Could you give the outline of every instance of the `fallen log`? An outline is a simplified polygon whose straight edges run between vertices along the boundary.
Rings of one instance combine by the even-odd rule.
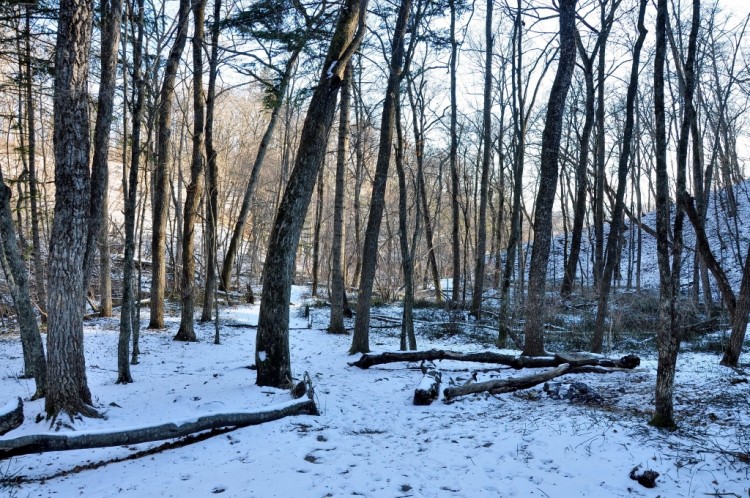
[[[19,396],[17,399],[9,402],[0,408],[0,436],[18,427],[22,424],[24,419],[23,410],[23,402]]]
[[[388,352],[377,354],[363,354],[359,360],[349,363],[349,366],[354,366],[364,369],[377,365],[398,362],[449,360],[498,364],[506,365],[515,369],[530,368],[551,368],[567,363],[573,367],[586,366],[596,366],[626,368],[632,369],[640,365],[640,360],[637,356],[629,355],[616,360],[579,353],[560,353],[553,356],[533,357],[502,354],[488,351],[471,353],[466,353],[434,349],[424,351]]]
[[[442,375],[440,371],[436,368],[434,364],[424,364],[422,368],[424,375],[420,383],[415,390],[413,401],[414,405],[429,405],[439,397],[439,391]]]
[[[443,391],[443,395],[446,400],[460,396],[484,392],[489,392],[493,394],[500,394],[529,388],[548,381],[554,378],[562,375],[568,372],[571,368],[570,364],[565,363],[553,369],[537,374],[522,377],[506,379],[500,379],[473,383],[457,386],[447,388]]]
[[[53,433],[31,435],[0,441],[0,460],[16,456],[53,451],[63,451],[127,445],[178,438],[192,434],[224,427],[238,428],[265,423],[294,415],[319,415],[314,399],[308,398],[303,400],[296,400],[263,410],[248,412],[220,413],[210,414],[178,422],[173,422],[156,426],[143,427],[111,432],[97,431],[65,434]]]

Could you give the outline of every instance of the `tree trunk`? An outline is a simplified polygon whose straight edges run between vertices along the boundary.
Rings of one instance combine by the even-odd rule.
[[[311,292],[312,296],[318,297],[318,281],[320,266],[320,235],[323,215],[324,181],[324,162],[319,169],[316,183],[317,189],[317,195],[314,222],[313,235],[313,260],[312,277]]]
[[[623,133],[621,154],[619,159],[618,172],[618,184],[607,243],[603,269],[598,288],[598,303],[594,334],[591,348],[592,352],[598,353],[602,352],[606,316],[610,291],[615,267],[619,267],[620,237],[624,206],[624,198],[629,168],[634,126],[634,116],[638,87],[640,53],[647,33],[644,22],[647,0],[641,0],[638,21],[638,29],[639,35],[633,50],[633,58],[629,83],[626,100],[625,121]]]
[[[3,181],[0,172],[0,260],[17,314],[24,357],[24,375],[34,377],[36,388],[33,399],[45,396],[47,366],[43,345],[30,295],[27,272],[17,246],[10,202],[12,191]]]
[[[414,269],[413,250],[416,240],[416,233],[410,250],[408,238],[407,182],[404,167],[404,140],[401,121],[401,109],[400,104],[397,100],[396,105],[395,123],[397,135],[396,154],[395,163],[397,170],[399,189],[399,239],[404,281],[404,293],[400,343],[400,349],[403,351],[407,349],[407,341],[409,350],[417,350],[413,316],[414,296]],[[415,232],[419,231],[419,213],[417,211]]]
[[[99,93],[93,143],[94,148],[91,171],[91,195],[89,203],[89,226],[86,243],[84,261],[84,290],[88,293],[88,285],[97,245],[101,238],[101,232],[108,205],[108,182],[109,170],[108,165],[110,130],[112,121],[114,97],[116,85],[118,54],[123,4],[123,0],[101,1],[101,63]]]
[[[174,43],[170,51],[164,71],[164,77],[158,100],[157,119],[156,160],[153,175],[152,212],[152,270],[149,329],[161,329],[165,327],[164,318],[164,299],[166,284],[166,230],[169,207],[168,182],[171,153],[172,111],[178,66],[187,40],[188,18],[191,0],[180,0],[177,17],[177,28]],[[182,206],[176,206],[177,212]]]
[[[452,229],[451,233],[452,241],[452,288],[451,299],[453,308],[457,308],[459,303],[459,293],[461,277],[459,229],[459,181],[457,151],[458,146],[457,125],[457,98],[456,93],[457,81],[457,55],[458,43],[456,37],[456,0],[449,0],[450,12],[450,42],[451,46],[450,69],[450,151],[449,156],[451,179],[451,199]]]
[[[588,162],[591,136],[593,129],[595,109],[595,90],[593,78],[593,63],[597,48],[589,57],[578,35],[576,40],[583,67],[586,89],[585,119],[579,142],[579,156],[576,171],[576,201],[574,209],[574,216],[569,254],[565,266],[560,292],[561,297],[565,299],[570,297],[575,279],[578,264],[583,233],[583,228],[586,215],[588,176]]]
[[[560,57],[556,76],[551,89],[542,141],[539,189],[536,200],[534,222],[534,240],[530,265],[527,310],[526,316],[524,354],[530,356],[544,355],[543,329],[545,310],[545,287],[552,232],[552,208],[557,184],[559,152],[565,103],[575,64],[576,51],[575,36],[575,8],[576,0],[560,0]]]
[[[405,32],[411,8],[411,0],[402,0],[399,9],[392,42],[390,68],[382,114],[378,155],[373,183],[369,214],[362,254],[362,261],[355,326],[350,354],[369,352],[369,322],[372,299],[372,292],[377,262],[379,233],[384,209],[384,201],[388,171],[392,150],[396,108],[399,90],[400,75],[403,68]]]
[[[194,257],[195,243],[195,227],[199,204],[202,194],[203,181],[201,177],[204,169],[204,126],[205,112],[203,84],[203,48],[206,0],[197,0],[191,7],[193,13],[194,31],[192,39],[193,61],[193,105],[194,111],[190,181],[187,191],[184,209],[182,248],[181,320],[179,330],[173,340],[193,342],[197,340],[194,329],[195,286],[195,261]]]
[[[31,213],[34,273],[38,306],[42,312],[46,313],[45,267],[41,255],[42,245],[40,233],[38,204],[39,200],[39,194],[37,182],[36,163],[36,138],[35,109],[33,95],[33,77],[31,61],[31,52],[30,27],[32,11],[32,5],[26,5],[25,12],[25,30],[24,34],[25,44],[25,60],[26,72],[25,91],[28,126],[28,159],[29,189]]]
[[[89,124],[88,65],[91,39],[92,3],[81,0],[61,0],[60,4],[55,55],[54,106],[54,136],[56,196],[49,257],[48,320],[47,348],[48,352],[48,378],[45,407],[48,417],[55,417],[62,411],[72,417],[78,414],[89,416],[99,415],[92,406],[91,394],[87,384],[83,344],[84,276],[84,257],[88,227],[88,213],[90,192],[89,157],[90,141]]]
[[[328,136],[335,114],[337,93],[343,79],[346,66],[364,34],[367,1],[347,0],[341,7],[339,17],[317,87],[312,97],[302,131],[294,168],[288,182],[270,235],[263,275],[263,287],[257,334],[255,359],[258,370],[257,384],[278,387],[290,386],[292,379],[289,346],[289,303],[296,251],[318,170],[324,161]]]
[[[489,176],[491,164],[492,134],[492,117],[491,113],[492,101],[492,57],[494,40],[492,34],[493,24],[492,17],[494,0],[487,0],[487,6],[485,30],[485,41],[486,45],[485,54],[484,102],[483,109],[483,139],[484,145],[480,185],[480,201],[477,226],[477,239],[474,284],[470,309],[472,314],[478,319],[481,317],[482,297],[484,289],[485,265],[486,260],[487,216],[487,205],[489,185]]]
[[[333,223],[333,237],[331,255],[331,283],[330,296],[331,308],[328,332],[339,334],[345,333],[343,318],[344,308],[345,288],[342,251],[343,238],[345,182],[346,166],[349,144],[349,120],[351,93],[352,66],[350,61],[346,69],[344,80],[342,80],[339,119],[339,127],[335,185]]]
[[[207,256],[206,269],[206,278],[201,321],[206,322],[211,320],[213,305],[216,297],[218,264],[217,259],[217,232],[219,217],[218,183],[219,179],[217,153],[214,147],[214,113],[216,97],[216,80],[218,72],[218,61],[221,6],[221,0],[214,0],[214,8],[213,23],[211,27],[211,53],[209,63],[209,76],[206,109],[205,143],[206,153],[206,182],[208,190],[206,197],[206,233],[204,237]]]

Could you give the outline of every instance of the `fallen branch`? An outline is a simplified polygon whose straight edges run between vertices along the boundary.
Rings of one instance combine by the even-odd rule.
[[[640,364],[640,360],[637,356],[629,355],[616,360],[578,353],[560,353],[553,356],[535,357],[509,355],[496,353],[488,351],[483,352],[467,353],[433,349],[424,351],[394,352],[388,352],[377,354],[363,354],[359,360],[348,364],[364,369],[377,365],[398,362],[449,360],[498,364],[509,366],[516,369],[529,368],[545,368],[556,367],[566,363],[572,367],[587,366],[597,366],[633,369]]]
[[[0,406],[0,436],[18,427],[22,424],[24,419],[23,412],[23,404],[20,397],[15,400],[9,402],[1,408]]]
[[[455,397],[483,392],[489,392],[493,394],[500,394],[528,388],[543,383],[568,372],[571,368],[570,364],[565,363],[552,370],[528,376],[516,378],[495,380],[466,384],[465,385],[446,388],[443,392],[444,398],[448,400]]]
[[[439,397],[439,389],[441,381],[441,372],[436,368],[434,364],[424,364],[422,368],[424,376],[417,388],[415,390],[413,401],[414,405],[429,405]]]
[[[294,415],[318,415],[318,410],[313,399],[308,399],[293,401],[264,410],[249,412],[221,413],[210,414],[180,422],[174,422],[155,426],[138,428],[112,432],[97,432],[62,434],[41,434],[24,436],[13,439],[0,440],[0,460],[22,455],[44,452],[74,450],[127,445],[178,438],[200,432],[225,427],[237,428],[261,424]]]

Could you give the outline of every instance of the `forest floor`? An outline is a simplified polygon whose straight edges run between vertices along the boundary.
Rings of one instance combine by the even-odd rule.
[[[302,315],[305,288],[294,287],[291,315],[291,363],[296,377],[308,372],[313,380],[320,416],[298,416],[237,430],[190,444],[123,461],[119,460],[164,443],[38,454],[0,461],[0,496],[23,497],[200,497],[216,495],[231,497],[291,497],[358,496],[376,497],[605,496],[705,496],[746,497],[750,495],[750,388],[748,372],[719,366],[719,353],[694,348],[679,356],[675,398],[678,431],[662,432],[649,426],[656,372],[656,358],[653,350],[638,351],[642,365],[632,372],[559,377],[563,393],[571,382],[583,382],[600,394],[599,403],[577,403],[548,396],[541,386],[510,394],[465,396],[447,404],[440,400],[429,406],[414,406],[411,398],[422,376],[417,364],[394,363],[363,370],[348,366],[350,337],[326,334],[328,308],[312,308],[312,327]],[[0,335],[0,406],[20,395],[25,401],[25,423],[1,439],[51,431],[67,432],[118,429],[163,423],[209,413],[251,410],[277,405],[292,399],[287,391],[256,387],[254,370],[255,328],[241,326],[257,323],[258,305],[222,308],[221,345],[213,345],[214,324],[198,325],[199,343],[173,342],[179,319],[172,316],[166,331],[142,331],[140,364],[131,367],[135,383],[116,386],[117,319],[97,319],[86,323],[85,340],[88,380],[97,407],[106,413],[106,419],[62,420],[54,427],[36,418],[43,411],[43,401],[26,401],[33,393],[33,381],[17,378],[23,360],[17,335]],[[418,347],[473,351],[489,349],[490,330],[483,337],[442,333],[426,320],[417,327]],[[479,380],[528,374],[491,365],[440,361],[444,385],[462,383],[476,371]],[[370,342],[375,351],[398,351],[399,328],[372,328]],[[660,473],[654,489],[648,489],[628,476],[635,467]],[[374,315],[400,317],[399,307],[374,309]],[[614,358],[634,351],[611,351]]]

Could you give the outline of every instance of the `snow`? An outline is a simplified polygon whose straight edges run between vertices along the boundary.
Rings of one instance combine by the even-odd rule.
[[[582,381],[602,394],[602,405],[577,404],[547,396],[541,386],[513,394],[466,396],[446,405],[441,399],[428,406],[413,406],[413,393],[422,377],[417,364],[390,364],[363,370],[348,366],[350,337],[324,333],[328,323],[327,308],[312,308],[313,328],[308,330],[302,314],[302,288],[293,288],[290,339],[293,372],[300,378],[307,371],[313,380],[320,416],[297,416],[242,429],[131,460],[112,462],[96,469],[72,471],[77,466],[123,458],[163,443],[149,443],[109,448],[32,455],[0,461],[0,496],[182,497],[219,495],[228,497],[351,496],[385,497],[586,496],[593,497],[747,495],[750,490],[750,464],[736,457],[750,453],[750,396],[746,374],[719,366],[717,354],[687,351],[679,356],[674,409],[681,428],[674,432],[662,432],[647,425],[653,407],[656,355],[642,356],[642,366],[632,373],[586,374],[556,378],[565,385]],[[255,385],[255,372],[248,367],[254,362],[255,328],[222,327],[221,345],[213,345],[213,324],[195,325],[200,343],[173,342],[179,321],[173,316],[166,331],[142,330],[140,364],[131,367],[135,383],[116,386],[117,319],[87,321],[85,336],[88,381],[97,406],[108,419],[61,419],[53,425],[34,421],[43,410],[43,400],[27,401],[34,392],[33,381],[18,378],[22,360],[18,337],[0,335],[0,391],[5,399],[25,398],[25,423],[0,439],[51,431],[58,434],[121,429],[197,418],[208,413],[258,410],[290,402],[289,392]],[[443,386],[463,383],[477,370],[479,381],[527,373],[478,364],[441,361]],[[472,351],[487,349],[461,335],[430,340],[425,337],[426,324],[417,326],[419,347]],[[258,306],[244,305],[222,311],[222,322],[236,324],[257,324]],[[398,350],[398,329],[372,329],[371,344],[380,351]],[[628,477],[637,465],[659,472],[656,489],[647,489]],[[379,315],[399,315],[397,306],[378,310]],[[2,480],[23,477],[20,485]]]
[[[16,398],[10,401],[9,401],[4,405],[0,407],[0,417],[5,416],[11,413],[17,409],[18,405],[18,399]]]
[[[338,61],[339,60],[333,60],[327,71],[327,78],[329,79],[333,78],[335,68],[336,68]]]

